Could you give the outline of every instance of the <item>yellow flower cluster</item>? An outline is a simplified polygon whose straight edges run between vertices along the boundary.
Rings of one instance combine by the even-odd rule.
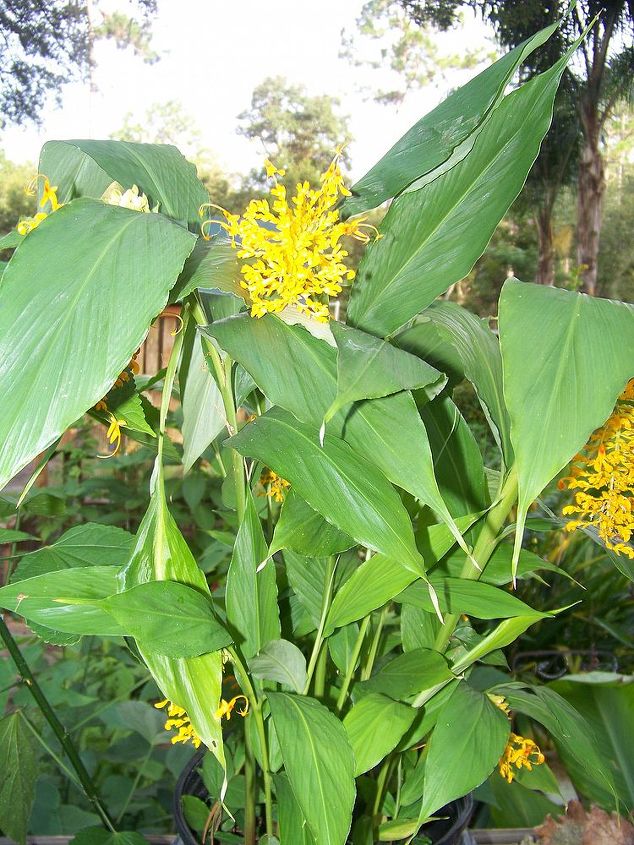
[[[343,262],[348,254],[340,243],[342,236],[351,236],[365,243],[370,240],[369,229],[378,234],[374,227],[364,223],[365,218],[342,221],[335,207],[342,196],[349,196],[339,165],[341,147],[326,171],[321,177],[321,186],[313,190],[307,182],[297,184],[295,195],[288,201],[286,187],[276,179],[286,175],[269,161],[265,162],[267,178],[275,180],[270,192],[272,199],[252,199],[241,217],[211,203],[205,204],[200,211],[203,217],[207,208],[220,210],[225,219],[219,224],[228,234],[239,258],[244,259],[241,285],[250,295],[252,316],[260,317],[269,312],[279,312],[291,304],[301,312],[324,323],[329,320],[328,298],[340,294],[344,281],[351,281],[355,274]],[[208,239],[207,228],[214,220],[204,220],[201,233]]]
[[[608,549],[634,559],[634,548],[630,543],[634,530],[634,379],[631,379],[618,400],[615,409],[604,425],[593,433],[583,450],[573,458],[570,475],[559,482],[560,489],[578,490],[574,497],[574,503],[563,508],[563,515],[579,515],[567,523],[566,530],[573,531],[582,527],[594,526]]]
[[[500,775],[506,779],[508,783],[511,783],[516,775],[516,772],[513,767],[519,771],[523,766],[531,772],[533,765],[539,765],[545,762],[545,757],[534,741],[511,732],[510,737],[504,752],[499,762],[498,767]]]
[[[273,471],[267,468],[260,474],[259,482],[265,489],[264,493],[258,495],[264,495],[273,498],[276,502],[280,503],[284,501],[286,490],[290,487],[290,483],[286,480],[282,478]]]
[[[54,212],[61,208],[63,204],[59,203],[57,195],[58,186],[52,187],[47,177],[38,173],[31,181],[25,189],[25,193],[30,196],[34,196],[37,192],[38,186],[41,179],[43,183],[42,194],[39,203],[40,210],[32,217],[28,217],[21,220],[16,227],[17,233],[23,236],[28,234],[38,226],[49,214]],[[48,205],[49,211],[42,210]]]
[[[143,213],[158,212],[158,206],[151,210],[147,196],[140,191],[137,185],[133,185],[129,190],[124,190],[122,186],[117,182],[113,182],[106,190],[102,196],[102,200],[107,204],[114,205]]]
[[[171,744],[192,742],[195,748],[199,748],[201,744],[201,740],[196,733],[185,710],[181,707],[173,703],[166,699],[153,705],[158,709],[162,709],[167,707],[168,718],[164,725],[164,730],[170,730],[177,729],[178,733],[171,738]]]

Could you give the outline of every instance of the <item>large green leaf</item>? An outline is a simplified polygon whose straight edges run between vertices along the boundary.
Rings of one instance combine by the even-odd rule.
[[[634,372],[634,306],[555,288],[523,283],[511,278],[505,284],[500,298],[499,319],[500,340],[504,367],[504,391],[511,422],[511,435],[518,478],[518,508],[514,563],[515,574],[526,515],[530,505],[546,485],[586,443],[591,433],[609,417],[618,396]]]
[[[49,572],[0,588],[0,606],[20,615],[27,620],[60,632],[109,636],[123,635],[127,633],[98,602],[118,591],[118,568],[113,566],[92,566]]]
[[[270,641],[280,638],[280,625],[277,601],[277,590],[274,562],[270,562],[258,571],[262,563],[267,557],[267,545],[252,497],[249,492],[244,517],[238,531],[227,576],[225,595],[227,621],[239,634],[242,651],[248,659]]]
[[[546,618],[548,614],[534,610],[511,593],[484,582],[462,578],[446,578],[432,574],[430,580],[436,591],[441,610],[454,614],[466,614],[482,619],[491,619],[533,615],[539,618]],[[412,584],[402,593],[396,597],[397,601],[415,605],[433,613],[433,609],[427,588],[422,582]]]
[[[398,335],[396,342],[415,351],[417,336],[426,331],[427,323],[431,325],[440,338],[446,342],[432,352],[432,361],[444,371],[452,372],[456,365],[456,355],[460,362],[460,369],[468,380],[473,384],[493,433],[503,453],[507,466],[511,464],[510,426],[503,393],[502,364],[499,340],[488,326],[488,320],[480,318],[453,302],[436,301],[418,318],[415,325]]]
[[[199,207],[208,200],[207,191],[197,177],[195,166],[186,160],[175,146],[115,141],[85,140],[48,141],[42,149],[38,171],[47,176],[58,188],[60,202],[66,202],[79,196],[98,198],[114,180],[126,190],[136,184],[148,197],[152,206],[158,204],[161,213],[183,223],[199,224]]]
[[[64,207],[50,216],[24,240],[5,273],[0,291],[0,393],[8,399],[0,405],[0,488],[41,451],[51,444],[65,429],[106,394],[143,339],[151,322],[164,305],[169,291],[194,243],[194,238],[181,227],[156,214],[134,212],[83,198]]]
[[[319,624],[322,612],[324,597],[331,587],[330,583],[331,577],[328,557],[308,557],[286,550],[284,554],[285,569],[289,584],[316,628]]]
[[[314,337],[302,327],[288,325],[272,314],[256,320],[246,314],[213,323],[207,330],[231,356],[242,364],[271,402],[287,409],[301,421],[319,427],[337,392],[336,350]],[[456,537],[463,541],[441,496],[434,476],[431,452],[426,431],[410,393],[404,392],[391,396],[357,403],[352,410],[342,409],[329,424],[329,432],[340,436],[356,451],[374,463],[388,479],[434,509],[442,519],[450,525]],[[282,368],[278,363],[282,360],[286,363]]]
[[[179,302],[196,289],[219,290],[244,299],[244,291],[240,286],[239,280],[240,274],[236,256],[236,250],[232,248],[230,242],[222,237],[216,236],[209,241],[199,238],[192,253],[185,263],[183,270],[171,294],[171,299]]]
[[[292,845],[313,845],[314,841],[300,807],[296,800],[285,773],[274,774],[275,793],[277,801],[279,832],[282,842],[294,843]]]
[[[344,216],[354,215],[375,207],[395,196],[414,180],[433,170],[449,158],[456,147],[478,127],[488,112],[499,101],[517,69],[527,56],[545,42],[557,28],[556,23],[537,33],[505,55],[456,91],[420,120],[395,144],[369,172],[352,187],[352,196],[345,200],[341,210]]]
[[[381,762],[387,754],[392,751],[411,725],[417,713],[415,709],[378,693],[370,693],[353,706],[344,719],[343,723],[355,758],[355,776],[361,775]]]
[[[274,532],[268,554],[272,555],[283,548],[304,556],[321,557],[347,550],[356,544],[354,539],[327,522],[321,514],[311,508],[294,490],[290,489],[287,493]]]
[[[302,694],[307,679],[306,659],[297,646],[285,639],[276,639],[267,643],[258,654],[249,661],[249,666],[254,677],[261,679],[269,680],[285,685],[295,692]]]
[[[330,327],[338,347],[337,364],[337,394],[323,421],[328,422],[339,410],[350,403],[365,399],[381,398],[404,390],[424,388],[430,400],[441,391],[447,381],[446,376],[419,358],[382,340],[341,323],[331,322]]]
[[[0,764],[2,775],[0,786],[0,827],[4,833],[21,845],[25,845],[26,841],[27,827],[35,794],[35,783],[39,774],[36,762],[36,741],[32,733],[26,725],[22,713],[16,712],[0,720]]]
[[[438,652],[425,648],[418,648],[398,656],[387,663],[374,675],[370,679],[359,684],[355,687],[372,692],[381,693],[395,699],[405,699],[426,689],[430,689],[438,685],[442,685],[455,677],[449,668],[445,657]]]
[[[466,276],[483,251],[497,225],[521,189],[550,123],[554,98],[563,72],[570,56],[571,50],[550,69],[509,94],[487,118],[468,155],[455,166],[417,190],[407,191],[395,199],[380,228],[384,238],[369,245],[361,262],[348,307],[348,320],[354,326],[380,336],[391,334],[428,305],[452,284]]]
[[[125,632],[144,644],[144,648],[158,654],[173,657],[191,657],[218,650],[232,643],[232,637],[214,616],[210,599],[191,587],[175,581],[161,580],[137,584],[129,589],[101,600],[98,604],[111,614]]]
[[[330,522],[362,544],[401,561],[404,566],[423,576],[425,571],[422,558],[416,549],[410,520],[398,495],[382,473],[357,453],[344,441],[331,436],[325,437],[324,446],[320,446],[318,433],[312,426],[300,423],[293,415],[280,408],[274,408],[246,426],[226,443],[242,454],[259,459],[289,482],[307,502]]]
[[[424,793],[420,813],[420,820],[425,819],[454,799],[467,794],[486,779],[498,762],[503,752],[510,733],[510,722],[503,712],[484,695],[471,688],[465,683],[460,683],[455,689],[449,700],[443,708],[431,737],[425,767]]]
[[[572,675],[549,685],[571,705],[588,723],[597,742],[602,759],[610,770],[617,796],[622,803],[620,811],[631,812],[634,808],[634,758],[632,754],[632,726],[634,722],[634,681],[633,677],[611,676],[607,673],[590,673],[586,675]],[[572,757],[568,746],[558,741],[558,750],[567,772],[577,789],[586,799],[605,807],[614,807],[614,795],[607,784],[594,778],[592,767],[587,764],[581,765],[579,758]]]
[[[222,430],[226,423],[226,418],[223,400],[216,382],[206,364],[200,339],[196,336],[192,350],[187,381],[187,387],[182,401],[183,423],[182,427],[183,445],[183,459],[184,471],[188,472],[196,461]]]
[[[317,845],[345,845],[350,826],[355,796],[354,771],[354,757],[343,725],[328,709],[312,698],[284,693],[267,693],[271,714],[280,746],[286,773],[295,796]]]
[[[185,658],[175,658],[155,653],[140,640],[137,645],[147,666],[165,697],[185,709],[197,734],[217,758],[224,769],[225,763],[220,719],[215,716],[221,697],[223,669],[221,651]],[[122,586],[126,589],[155,580],[173,580],[186,584],[208,595],[209,589],[205,579],[167,507],[162,482],[162,476],[159,471],[148,509],[139,528],[132,557],[121,575]]]
[[[402,565],[400,561],[378,554],[363,562],[336,593],[326,620],[325,633],[329,634],[336,628],[361,618],[399,594],[417,578],[416,574]],[[426,531],[426,542],[430,557],[437,559],[445,554],[455,543],[454,538],[446,524],[431,525]],[[462,531],[477,519],[477,514],[457,520]]]
[[[23,556],[20,560],[12,577],[12,582],[19,581],[49,572],[58,571],[63,569],[96,565],[102,566],[109,565],[121,567],[126,563],[130,555],[133,539],[130,533],[115,526],[102,525],[97,523],[87,523],[82,525],[75,526],[67,531],[53,543]]]

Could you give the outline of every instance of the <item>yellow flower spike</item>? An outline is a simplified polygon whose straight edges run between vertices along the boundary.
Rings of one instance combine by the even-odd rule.
[[[343,284],[355,277],[342,260],[348,255],[339,242],[343,236],[351,236],[367,243],[370,239],[364,219],[341,221],[336,207],[341,197],[349,195],[338,163],[342,150],[341,146],[327,169],[320,178],[321,186],[313,190],[307,182],[297,184],[295,193],[289,201],[286,187],[276,181],[270,192],[271,200],[251,200],[242,216],[232,214],[211,202],[200,208],[203,217],[205,208],[213,208],[223,215],[225,221],[217,221],[229,236],[239,258],[243,260],[241,286],[250,295],[251,315],[258,318],[268,313],[278,313],[291,305],[307,316],[326,322],[329,318],[328,298],[340,294]],[[264,163],[268,178],[285,174],[269,161]],[[201,226],[202,236],[209,240],[208,228],[212,221],[206,219]]]
[[[32,217],[25,218],[18,223],[16,227],[17,232],[22,236],[26,236],[38,226],[49,214],[55,212],[64,205],[58,202],[57,193],[57,187],[51,187],[50,183],[48,178],[42,174],[37,173],[30,181],[25,188],[25,192],[28,196],[32,196],[36,195],[40,181],[43,180],[42,196],[39,203],[40,210],[48,204],[50,205],[50,212],[39,211]]]
[[[559,489],[576,490],[573,502],[562,509],[562,513],[567,516],[578,516],[566,523],[566,530],[570,532],[586,527],[594,527],[607,548],[619,554],[634,560],[634,547],[629,543],[634,535],[634,379],[631,379],[618,399],[614,411],[602,427],[595,431],[582,451],[573,458],[570,474],[558,482]]]
[[[59,203],[57,196],[57,186],[51,187],[50,183],[47,177],[44,177],[44,182],[42,194],[40,201],[40,207],[43,208],[48,201],[51,206],[51,213],[57,210],[63,205]]]
[[[531,771],[533,766],[539,765],[545,762],[545,757],[537,745],[533,740],[511,733],[505,750],[498,764],[498,768],[500,775],[506,779],[508,783],[512,782],[516,775],[516,771],[512,768],[519,770],[523,767]]]
[[[272,178],[278,175],[282,177],[285,176],[285,170],[279,169],[269,160],[265,160],[264,164],[267,178]]]
[[[243,699],[245,703],[244,708],[237,711],[243,718],[247,716],[249,709],[249,702],[246,696],[241,694],[235,696],[229,701],[222,699],[214,717],[220,719],[225,716],[227,720],[230,720],[232,712],[238,700]]]
[[[282,478],[273,471],[269,469],[264,469],[260,475],[259,482],[265,490],[263,493],[259,493],[260,496],[265,496],[273,498],[276,502],[280,503],[284,501],[286,492],[290,485],[288,481]]]
[[[21,220],[16,227],[18,234],[25,236],[38,227],[41,222],[48,217],[48,214],[44,212],[39,212],[32,217]]]
[[[200,747],[201,741],[193,727],[185,710],[167,699],[154,703],[154,708],[161,709],[167,708],[167,712],[168,718],[164,725],[164,729],[169,731],[175,729],[179,732],[170,739],[172,744],[191,742],[196,749]]]
[[[108,411],[108,416],[110,420],[110,424],[107,430],[106,436],[110,444],[114,444],[115,448],[107,455],[97,455],[98,458],[106,459],[116,455],[120,447],[122,435],[120,427],[126,425],[126,421],[122,419],[117,419],[112,412]]]
[[[504,714],[510,718],[510,708],[505,698],[501,695],[491,693],[487,693],[488,698],[490,699],[492,703],[496,705]]]

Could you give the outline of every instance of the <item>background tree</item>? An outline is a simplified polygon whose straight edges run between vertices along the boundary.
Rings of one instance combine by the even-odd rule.
[[[33,197],[26,194],[25,188],[35,173],[35,166],[30,163],[17,164],[7,159],[4,153],[0,152],[0,236],[7,233],[13,229],[21,216],[28,216],[32,214],[34,201]]]
[[[254,89],[250,108],[238,115],[239,124],[238,133],[252,140],[260,141],[266,154],[277,166],[286,170],[285,183],[293,190],[297,182],[306,180],[314,184],[318,183],[320,174],[326,169],[339,145],[350,141],[348,118],[338,114],[336,110],[340,104],[338,99],[325,95],[310,96],[302,86],[291,85],[283,77],[268,77]],[[259,167],[249,175],[248,182],[254,190],[263,189],[262,171]],[[344,149],[343,163],[348,165],[348,154]]]
[[[581,59],[573,69],[577,96],[577,108],[582,134],[582,140],[577,171],[577,263],[580,268],[583,290],[594,295],[597,288],[599,242],[605,186],[605,169],[601,146],[605,125],[618,102],[630,97],[634,75],[634,51],[629,42],[634,31],[634,0],[578,0],[574,11],[566,17],[554,38],[550,40],[544,49],[561,55],[596,17],[596,22],[581,47]],[[538,29],[565,15],[569,4],[567,0],[547,4],[537,0],[419,0],[394,0],[421,26],[433,24],[444,30],[454,25],[461,7],[471,7],[492,23],[500,43],[512,48]],[[529,70],[537,68],[544,51],[529,58],[527,64]]]
[[[157,58],[149,49],[148,30],[150,16],[156,12],[156,0],[133,0],[141,19],[129,17],[120,13],[100,12],[94,0],[0,0],[0,34],[2,41],[0,52],[0,129],[8,121],[17,124],[33,121],[37,123],[47,96],[52,93],[59,99],[61,87],[69,81],[89,77],[94,63],[92,52],[95,38],[113,38],[119,46],[130,46],[148,62]]]

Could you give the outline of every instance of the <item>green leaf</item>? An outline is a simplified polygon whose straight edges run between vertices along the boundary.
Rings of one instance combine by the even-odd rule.
[[[249,491],[244,518],[238,531],[227,576],[225,595],[227,618],[229,624],[239,633],[242,652],[248,658],[260,651],[265,644],[280,637],[280,625],[277,598],[275,564],[271,561],[258,571],[262,563],[267,557],[267,545],[252,497]]]
[[[460,683],[456,688],[442,710],[429,742],[429,749],[425,767],[425,785],[419,819],[426,819],[449,802],[468,793],[486,779],[498,762],[505,748],[510,732],[510,722],[498,707],[491,702],[487,696],[474,690],[465,683]]]
[[[350,827],[355,795],[354,772],[354,759],[343,724],[322,705],[312,698],[284,693],[267,693],[273,721],[280,745],[286,773],[295,796],[317,845],[342,845],[346,840]]]
[[[134,537],[122,528],[94,523],[87,523],[82,525],[75,526],[67,531],[56,541],[22,557],[11,579],[13,583],[45,573],[92,565],[121,567],[129,560]]]
[[[356,685],[355,689],[359,688],[374,693],[381,693],[395,699],[403,699],[451,680],[455,677],[449,668],[446,660],[441,653],[426,648],[419,648],[398,656],[387,663],[371,678]]]
[[[195,589],[176,581],[162,580],[139,584],[125,591],[101,600],[100,605],[110,613],[127,634],[142,642],[145,648],[161,655],[172,657],[192,657],[218,650],[232,643],[232,637],[214,616],[210,599]]]
[[[193,345],[186,390],[182,401],[183,423],[182,427],[183,445],[183,457],[184,473],[189,472],[195,462],[223,429],[226,424],[226,416],[221,393],[207,365],[200,339],[196,337]]]
[[[249,664],[253,677],[273,681],[288,686],[294,691],[301,694],[306,683],[307,678],[305,657],[295,644],[283,639],[276,639],[266,644],[257,655],[251,658]]]
[[[485,583],[501,586],[508,584],[512,580],[511,565],[513,550],[512,545],[502,542],[497,546],[487,564],[479,580]],[[542,570],[552,572],[574,581],[572,577],[563,569],[544,560],[534,553],[522,548],[520,554],[517,572],[517,577],[521,579],[529,576],[533,573]],[[443,572],[450,576],[459,577],[465,562],[464,554],[456,550],[444,559],[442,563],[434,573],[439,575]]]
[[[323,418],[326,424],[342,407],[359,400],[380,398],[405,390],[424,388],[430,400],[441,391],[447,381],[446,376],[419,358],[393,346],[387,342],[341,323],[332,321],[330,327],[338,348],[337,365],[337,396]]]
[[[481,619],[496,619],[531,615],[536,618],[548,618],[549,614],[540,612],[533,609],[512,594],[485,582],[460,578],[446,578],[432,574],[429,579],[436,591],[441,610],[453,614],[466,614]],[[413,604],[430,612],[434,611],[426,585],[419,581],[410,585],[404,592],[395,597],[395,601]]]
[[[380,227],[383,238],[369,245],[361,262],[348,307],[348,320],[352,325],[379,336],[388,336],[426,307],[452,284],[465,277],[484,250],[493,232],[522,187],[550,123],[554,97],[572,50],[551,68],[512,92],[487,117],[468,154],[460,162],[417,190],[413,188],[395,199]]]
[[[434,462],[434,471],[441,494],[454,518],[468,514],[486,510],[490,503],[482,458],[478,443],[457,407],[449,397],[438,397],[437,399],[422,406],[420,413],[428,434]]]
[[[352,196],[344,201],[341,211],[344,217],[357,214],[376,207],[397,194],[417,178],[433,171],[450,157],[454,151],[479,125],[503,95],[506,87],[525,58],[546,41],[559,25],[553,23],[516,47],[444,100],[434,109],[415,124],[352,189]]]
[[[280,772],[273,777],[278,810],[278,819],[281,841],[298,845],[313,845],[314,841],[300,807],[296,800],[286,775]]]
[[[515,828],[519,825],[530,828],[542,824],[549,813],[554,819],[562,815],[565,811],[565,807],[555,804],[539,793],[528,789],[521,784],[517,777],[511,785],[495,771],[488,780],[488,785],[492,792],[492,797],[495,803],[490,806],[491,818],[496,827]],[[532,768],[536,772],[543,769],[545,764]]]
[[[271,556],[281,549],[287,549],[303,556],[322,557],[344,551],[355,545],[354,539],[331,524],[320,514],[312,508],[292,488],[287,492],[267,555]]]
[[[130,430],[148,434],[152,437],[156,437],[156,433],[146,419],[142,398],[138,393],[135,393],[120,404],[113,407],[112,411],[118,418],[125,421],[122,427]]]
[[[411,725],[417,713],[415,709],[378,693],[370,693],[353,706],[343,721],[355,759],[355,777],[365,773],[383,760],[385,756],[391,752]]]
[[[512,449],[510,441],[510,424],[504,400],[501,353],[499,340],[489,327],[487,319],[481,319],[455,303],[442,301],[433,303],[418,319],[412,328],[397,336],[396,342],[407,348],[415,341],[417,331],[424,328],[424,323],[429,322],[442,340],[447,342],[436,351],[433,357],[434,362],[440,369],[450,371],[455,365],[455,355],[459,359],[461,370],[474,387],[492,431],[508,465],[512,463]]]
[[[226,442],[240,453],[260,460],[289,482],[307,502],[330,522],[356,539],[359,543],[402,561],[403,566],[421,575],[425,573],[423,561],[415,546],[411,523],[398,495],[382,473],[338,438],[327,436],[320,448],[318,434],[313,427],[299,422],[289,413],[279,408],[274,408],[255,420]]]
[[[634,371],[634,306],[542,285],[524,284],[514,279],[506,281],[500,297],[499,316],[500,341],[504,366],[504,390],[511,423],[511,434],[518,477],[518,506],[513,575],[516,569],[528,507],[542,490],[585,444],[593,430],[599,427],[610,416],[617,398]]]
[[[531,691],[501,686],[494,691],[502,693],[512,709],[525,714],[543,725],[552,736],[565,755],[569,765],[574,762],[572,773],[577,773],[583,768],[585,775],[582,780],[586,788],[590,788],[604,806],[615,807],[616,796],[615,787],[609,765],[610,747],[604,748],[598,744],[594,729],[594,720],[589,721],[561,696],[552,689],[544,687],[534,687]],[[610,722],[610,732],[614,735],[611,712],[607,717]],[[590,695],[590,689],[585,688],[582,695]],[[626,731],[629,737],[629,716]]]
[[[113,566],[91,566],[49,572],[0,588],[0,606],[20,615],[27,620],[61,632],[107,636],[125,635],[125,630],[99,605],[99,601],[117,592],[118,586],[118,568]]]
[[[398,561],[379,554],[362,563],[336,593],[326,620],[325,629],[326,637],[336,628],[361,618],[395,597],[416,580],[417,575],[405,567]],[[427,530],[427,544],[430,558],[442,557],[455,543],[454,538],[446,524],[431,525]],[[463,530],[478,519],[476,514],[457,520],[459,527]]]
[[[23,240],[23,236],[18,233],[16,229],[14,229],[0,237],[0,250],[9,249],[18,247]]]
[[[232,294],[244,300],[244,292],[239,283],[240,273],[236,257],[236,250],[232,248],[230,243],[218,236],[214,236],[210,241],[205,241],[202,237],[198,238],[195,248],[185,264],[171,295],[172,301],[181,301],[196,289],[217,290]]]
[[[16,712],[0,720],[0,766],[3,774],[0,786],[0,827],[4,833],[21,845],[25,845],[26,841],[27,827],[35,794],[35,783],[39,774],[36,763],[36,741],[32,733],[25,723],[21,712]]]
[[[156,214],[134,212],[83,198],[50,215],[26,238],[5,272],[0,290],[0,392],[13,398],[0,406],[0,439],[4,445],[0,457],[0,488],[39,453],[46,449],[59,435],[106,394],[144,338],[150,324],[167,300],[167,294],[193,245],[194,238],[181,227]],[[125,273],[122,269],[121,257],[125,255]]]
[[[192,795],[182,795],[181,800],[184,814],[188,825],[194,830],[200,833],[204,830],[208,823],[210,815],[210,808],[199,798]]]
[[[452,667],[452,671],[456,674],[460,674],[477,661],[482,659],[492,652],[510,645],[533,624],[540,620],[541,616],[532,611],[532,616],[521,616],[505,619],[497,625],[495,629],[457,660]]]
[[[0,545],[22,542],[29,540],[36,540],[37,538],[30,534],[19,530],[14,529],[0,528]]]
[[[616,806],[613,794],[605,783],[598,782],[588,764],[580,765],[578,756],[573,758],[567,746],[558,741],[558,750],[568,774],[579,793],[592,802],[622,812],[631,812],[634,807],[634,761],[629,751],[631,744],[631,727],[634,722],[634,678],[615,675],[610,677],[607,673],[603,682],[591,683],[588,675],[572,675],[548,685],[581,715],[591,727],[603,760],[609,769],[621,807]]]
[[[160,213],[184,224],[190,223],[197,227],[200,221],[199,207],[208,200],[207,191],[197,177],[195,166],[186,160],[174,145],[146,144],[123,141],[68,140],[47,142],[42,149],[38,172],[46,174],[52,184],[58,185],[58,198],[65,203],[78,196],[100,197],[113,181],[119,182],[124,190],[136,185],[148,198],[152,207],[158,204]]]
[[[302,327],[288,325],[272,314],[256,320],[245,314],[215,323],[205,329],[233,359],[242,364],[271,402],[288,410],[301,421],[319,427],[327,410],[335,399],[337,388],[336,351],[326,343],[314,337]],[[391,482],[406,490],[436,511],[441,519],[448,523],[456,537],[462,539],[442,499],[434,476],[432,457],[427,434],[411,395],[405,392],[391,396],[357,403],[352,413],[343,408],[329,424],[329,433],[341,436],[355,451],[371,460]],[[278,366],[282,359],[285,367]]]
[[[329,569],[328,558],[322,557],[307,557],[286,550],[284,554],[285,569],[289,584],[316,628],[319,624],[321,616],[325,592],[329,589]]]
[[[215,717],[222,691],[223,664],[220,651],[187,658],[174,658],[155,653],[142,641],[138,641],[137,646],[148,668],[165,697],[185,709],[197,734],[216,757],[224,770],[225,761],[220,720]],[[125,590],[151,581],[173,580],[186,584],[209,596],[209,588],[205,579],[167,507],[162,482],[162,476],[159,472],[148,509],[138,530],[133,554],[121,577]]]

